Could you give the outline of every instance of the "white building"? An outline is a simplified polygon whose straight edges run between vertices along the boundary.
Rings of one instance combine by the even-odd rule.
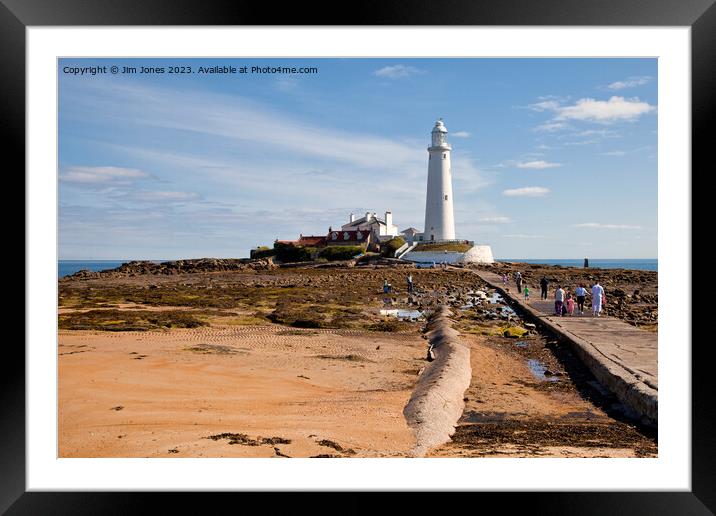
[[[450,155],[452,148],[447,142],[447,130],[441,120],[437,120],[431,134],[432,138],[431,146],[427,149],[429,153],[429,160],[425,218],[425,224],[423,234],[423,241],[455,240],[455,233]]]
[[[393,224],[393,217],[391,211],[385,211],[385,219],[379,219],[375,213],[366,212],[364,217],[356,219],[354,214],[350,214],[349,222],[341,227],[342,231],[371,231],[378,241],[386,241],[399,235],[398,227]]]
[[[415,228],[410,227],[400,232],[405,241],[411,243],[422,239],[422,233]]]

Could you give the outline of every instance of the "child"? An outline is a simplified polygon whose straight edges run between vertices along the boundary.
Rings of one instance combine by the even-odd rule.
[[[566,305],[567,312],[569,316],[572,316],[574,312],[575,304],[574,300],[571,293],[570,292],[567,296]]]
[[[529,299],[529,289],[527,285],[525,285],[524,292],[524,299],[527,300]]]

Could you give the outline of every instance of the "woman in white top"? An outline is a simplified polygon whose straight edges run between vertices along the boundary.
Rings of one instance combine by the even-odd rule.
[[[562,308],[564,301],[565,297],[565,293],[561,286],[558,286],[555,292],[555,314],[561,317],[562,313]]]
[[[592,299],[593,317],[595,314],[598,318],[600,316],[603,294],[604,296],[604,290],[598,281],[592,286]]]

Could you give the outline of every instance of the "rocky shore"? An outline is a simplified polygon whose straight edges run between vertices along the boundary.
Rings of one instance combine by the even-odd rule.
[[[217,288],[238,282],[248,287],[271,288],[306,288],[316,291],[341,291],[345,283],[360,278],[350,291],[375,298],[384,280],[388,280],[392,287],[391,292],[379,298],[388,306],[405,306],[423,309],[443,305],[459,308],[469,303],[476,284],[468,270],[478,268],[500,274],[507,274],[510,279],[508,287],[514,289],[513,275],[519,270],[534,296],[539,296],[539,282],[544,275],[550,282],[550,296],[554,296],[554,290],[559,284],[572,293],[580,282],[589,288],[597,279],[604,288],[607,301],[605,307],[606,313],[641,328],[655,331],[658,326],[658,273],[653,271],[567,267],[513,262],[473,265],[464,268],[434,269],[418,269],[412,264],[394,260],[381,259],[343,262],[280,264],[270,259],[229,259],[203,258],[156,263],[149,261],[131,261],[116,268],[97,272],[83,270],[60,280],[73,291],[78,280],[93,280],[134,278],[152,289],[152,277],[171,277],[194,278],[181,283],[177,288],[194,289]],[[413,275],[416,287],[414,292],[408,293],[404,282],[408,273]],[[349,270],[362,271],[357,275],[349,274]],[[102,284],[92,282],[94,287],[102,288]]]
[[[158,263],[150,261],[129,261],[116,268],[100,271],[80,270],[64,279],[114,278],[144,275],[170,275],[230,271],[253,270],[270,270],[276,267],[271,258],[261,259],[234,259],[202,258],[200,259],[193,259],[170,261]]]

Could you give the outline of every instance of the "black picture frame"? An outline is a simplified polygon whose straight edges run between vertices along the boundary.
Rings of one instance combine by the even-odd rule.
[[[707,157],[712,145],[709,128],[716,101],[716,7],[713,0],[515,0],[387,1],[368,0],[349,4],[340,2],[292,2],[281,5],[260,2],[188,0],[0,0],[0,73],[3,97],[0,107],[1,144],[6,157],[12,157],[18,171],[25,168],[25,29],[30,26],[137,25],[417,25],[690,26],[692,42],[692,171],[707,166]],[[692,355],[692,490],[688,492],[600,492],[578,493],[477,493],[480,506],[495,501],[502,511],[524,507],[534,513],[567,514],[713,514],[716,510],[714,405],[710,383],[709,341],[693,342],[689,333]],[[184,511],[195,509],[206,511],[207,505],[186,493],[96,493],[25,492],[25,352],[18,347],[5,346],[0,390],[2,414],[0,449],[0,512],[11,514],[120,514],[149,512],[152,501],[162,504],[162,513],[179,506]],[[354,492],[340,501],[340,513],[372,511],[374,507]],[[415,496],[412,501],[401,501],[401,512],[423,505],[425,497]],[[253,495],[241,492],[243,508],[251,507]],[[327,499],[323,509],[333,513],[337,506]],[[227,501],[235,494],[213,494]],[[309,508],[318,509],[314,501]]]

